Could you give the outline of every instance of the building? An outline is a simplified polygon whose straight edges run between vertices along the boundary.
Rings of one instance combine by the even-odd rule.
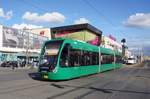
[[[29,60],[34,60],[32,59],[37,58],[40,52],[41,45],[42,45],[44,41],[49,39],[48,37],[42,36],[34,33],[28,32],[30,31],[20,30],[8,27],[1,25],[0,26],[0,62],[6,61],[10,61],[27,60],[25,59],[29,58]]]
[[[101,45],[102,47],[107,48],[118,51],[118,52],[122,53],[122,47],[121,43],[117,42],[115,38],[109,35],[110,36],[104,36],[103,34],[102,39],[101,43],[102,41]]]
[[[125,48],[125,57],[128,58],[132,56],[132,53],[127,49],[129,48]]]
[[[51,28],[52,38],[63,38],[72,39],[79,40],[95,45],[99,46],[101,43],[101,39],[102,31],[89,24],[86,23],[84,24],[71,25],[58,27]]]
[[[27,31],[38,35],[48,37],[50,40],[51,38],[51,33],[50,28],[38,28],[34,29],[29,29],[25,31]]]
[[[122,45],[116,41],[116,40],[113,36],[109,35],[108,37],[104,36],[102,36],[102,31],[89,24],[86,23],[84,24],[71,25],[58,27],[51,28],[52,38],[64,38],[71,39],[80,40],[91,44],[94,45],[100,46],[114,50],[119,52],[122,53]]]

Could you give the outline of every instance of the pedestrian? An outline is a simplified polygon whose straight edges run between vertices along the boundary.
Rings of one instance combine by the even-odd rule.
[[[13,64],[12,66],[12,70],[16,69],[15,68]]]

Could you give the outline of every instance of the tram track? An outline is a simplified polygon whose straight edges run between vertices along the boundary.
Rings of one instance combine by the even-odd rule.
[[[119,92],[120,91],[126,88],[128,86],[129,86],[130,83],[131,85],[132,81],[133,83],[136,77],[138,73],[139,75],[139,71],[140,72],[142,68],[144,68],[143,66],[140,70],[137,66],[137,68],[133,68],[135,69],[131,71],[128,73],[127,81],[118,89],[113,91],[115,92],[109,97],[105,99],[113,99],[113,97],[115,97]],[[129,90],[125,91],[128,92],[135,92],[135,91]],[[137,92],[137,90],[136,93],[142,93],[142,94],[145,92]],[[117,92],[117,90],[118,90],[118,91]],[[122,92],[123,92],[124,91],[122,91]]]
[[[1,89],[0,94],[8,94],[16,92],[25,90],[37,87],[49,85],[49,83],[40,84],[38,83],[32,83],[28,84],[25,84],[13,87],[1,88],[0,87],[0,91]]]
[[[85,93],[74,97],[74,99],[81,99],[88,95],[93,93],[97,91],[108,94],[110,95],[111,93],[112,95],[108,97],[112,97],[113,97],[114,93],[119,92],[116,90],[121,90],[123,88],[127,86],[128,82],[122,84],[123,87],[119,89],[115,90],[107,90],[112,88],[107,87],[109,88],[107,88],[105,87],[115,84],[116,84],[116,87],[118,82],[124,82],[124,80],[126,80],[133,79],[129,76],[132,75],[136,75],[135,72],[136,74],[139,70],[134,68],[134,69],[123,68],[123,69],[118,70],[117,73],[115,73],[112,71],[107,73],[106,76],[105,75],[104,73],[104,79],[102,80],[102,78],[90,83],[79,86],[73,85],[56,85],[62,87],[62,88],[66,87],[70,87],[74,89],[68,90],[59,94],[54,95],[47,98],[48,99],[54,99],[60,97],[66,96],[67,94],[67,96],[71,93],[78,91],[82,89],[84,89],[88,90],[88,89],[91,91],[85,92]],[[103,82],[98,84],[98,86],[97,87],[93,87],[92,85],[96,85],[99,81],[100,82],[103,81]],[[86,77],[89,79],[87,80],[93,79],[92,77],[94,75]],[[111,76],[110,78],[108,75],[108,78],[107,76],[106,78],[107,74],[110,75],[111,75]],[[117,77],[120,80],[116,81]],[[114,76],[116,76],[115,79],[112,76]],[[121,77],[125,77],[124,79]],[[81,77],[80,81],[82,79]],[[98,73],[97,75],[99,75]],[[109,99],[111,98],[107,98]],[[121,78],[123,79],[120,79]],[[119,88],[119,85],[118,86]]]
[[[63,96],[67,94],[68,95],[70,93],[81,90],[82,89],[89,89],[91,90],[81,95],[75,97],[75,99],[80,99],[85,96],[89,94],[91,94],[98,90],[105,93],[112,93],[108,91],[103,89],[106,85],[107,86],[112,83],[116,83],[115,78],[114,80],[112,76],[112,78],[110,77],[105,77],[104,75],[104,78],[101,78],[93,82],[79,86],[73,85],[62,85],[60,84],[55,86],[59,86],[64,88],[65,87],[70,87],[74,89],[68,90],[59,94],[54,95],[47,98],[48,99],[53,99]],[[127,75],[129,71],[130,72],[134,72],[132,70],[128,70],[127,68],[126,70],[122,69],[124,70],[122,71],[127,73],[125,73],[126,75],[124,76],[130,76],[128,75]],[[100,82],[103,81],[98,87],[99,88],[95,87],[92,87],[92,85],[96,85],[99,81]],[[91,79],[93,79],[93,75],[89,76],[87,76],[87,79],[85,76],[86,79],[92,81]],[[118,76],[116,77],[120,78],[120,75],[119,74],[122,73],[122,72],[117,72],[119,73]],[[97,75],[99,76],[100,74],[96,74],[96,78],[97,76]],[[113,76],[117,75],[115,74],[111,75]],[[111,73],[114,73],[112,70]],[[79,79],[82,80],[82,79],[83,78]],[[109,72],[108,74],[110,74]]]
[[[74,87],[71,85],[59,85],[61,86],[68,87],[72,87],[74,89],[68,90],[59,94],[54,95],[46,98],[49,99],[54,99],[62,96],[68,94],[72,92],[77,91],[84,88],[89,88],[86,86],[90,86],[95,84],[101,81],[99,80],[95,80],[97,81],[91,82],[90,83],[80,86],[74,86]],[[110,83],[109,81],[108,83]]]
[[[19,80],[12,80],[12,82],[1,83],[0,90],[0,95],[3,96],[7,96],[7,94],[13,95],[17,95],[13,97],[19,97],[24,96],[23,92],[26,92],[25,96],[26,95],[31,98],[32,94],[34,94],[35,95],[39,93],[43,93],[41,97],[46,97],[43,99],[55,99],[59,98],[68,99],[85,99],[89,97],[90,96],[97,94],[102,95],[103,99],[110,99],[115,98],[116,94],[118,96],[119,93],[126,93],[145,94],[147,95],[146,90],[136,91],[133,89],[127,90],[125,89],[129,87],[128,85],[138,80],[142,79],[144,78],[140,77],[140,73],[144,73],[145,68],[144,67],[137,67],[131,68],[125,67],[118,69],[110,71],[92,75],[87,76],[79,78],[66,81],[62,81],[58,82],[54,81],[48,81],[50,82],[32,80],[31,78],[27,78],[23,79],[19,77],[17,79]],[[34,92],[32,93],[32,91],[34,91],[38,89],[40,91]],[[36,96],[32,96],[34,97],[36,97]],[[11,85],[6,85],[9,84]],[[31,92],[31,93],[27,93],[30,92]]]
[[[85,93],[74,98],[75,99],[81,99],[87,96],[88,95],[89,95],[97,91],[99,92],[103,92],[104,93],[109,94],[107,99],[109,99],[114,95],[114,91],[117,91],[115,90],[109,90],[112,89],[108,87],[112,85],[114,85],[112,86],[116,85],[115,87],[117,88],[118,85],[118,87],[121,86],[117,83],[121,82],[122,84],[123,81],[128,79],[129,81],[129,77],[131,79],[128,74],[128,78],[127,76],[127,78],[123,80],[124,79],[119,79],[117,82],[116,79],[111,80],[111,81],[104,84],[100,85],[96,87],[88,88],[92,90]],[[133,72],[135,71],[127,71],[130,72],[126,74],[134,73]],[[124,82],[123,87],[126,86],[126,82],[125,84]],[[118,90],[120,90],[120,89],[116,89]],[[109,88],[106,88],[107,87]],[[113,95],[110,95],[111,94]]]

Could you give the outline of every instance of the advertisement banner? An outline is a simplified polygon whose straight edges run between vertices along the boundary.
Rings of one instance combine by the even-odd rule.
[[[48,40],[48,38],[46,37],[31,33],[32,32],[28,32],[21,30],[16,29],[5,27],[3,27],[3,40],[2,45],[3,47],[18,48],[26,48],[28,47],[30,49],[40,49],[41,47],[41,46],[45,40]]]
[[[26,43],[24,43],[25,41],[26,35],[20,31],[16,29],[8,28],[7,27],[3,27],[3,47],[11,47],[15,48],[13,47],[23,48],[24,44]]]
[[[69,32],[71,31],[65,31],[58,33],[56,33],[54,34],[55,38],[61,38],[74,39],[84,41],[93,45],[99,45],[100,43],[100,37],[86,30],[81,30],[83,31],[76,31],[78,32],[73,31]]]

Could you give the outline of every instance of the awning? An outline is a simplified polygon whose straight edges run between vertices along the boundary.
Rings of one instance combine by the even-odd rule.
[[[38,53],[28,53],[28,58],[29,57],[39,57],[40,54]],[[18,52],[16,56],[18,57],[21,56],[26,57],[27,55],[27,53],[23,52],[19,52],[19,54]]]

